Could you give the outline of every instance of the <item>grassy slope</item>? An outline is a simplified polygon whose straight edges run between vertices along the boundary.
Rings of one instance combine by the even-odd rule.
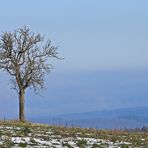
[[[9,139],[12,137],[26,137],[31,136],[32,144],[37,142],[32,138],[36,138],[49,141],[52,136],[54,139],[55,137],[60,139],[63,138],[67,138],[71,137],[76,138],[76,137],[85,138],[91,138],[107,140],[114,143],[122,141],[123,142],[127,142],[131,143],[131,145],[135,147],[146,146],[144,147],[148,146],[148,133],[144,132],[129,132],[121,130],[98,130],[94,129],[74,128],[69,128],[57,126],[52,126],[41,124],[34,124],[26,122],[27,123],[22,123],[14,121],[11,121],[3,122],[1,120],[0,125],[0,132],[1,140],[3,136],[6,136],[7,138],[8,139],[4,141],[3,146],[6,147],[10,144],[14,145]],[[78,141],[76,142],[79,147],[83,147],[83,146],[85,142],[83,141]],[[25,143],[24,146],[26,146]],[[23,147],[23,142],[22,145]],[[125,146],[120,146],[123,147]],[[50,136],[51,133],[51,137]]]

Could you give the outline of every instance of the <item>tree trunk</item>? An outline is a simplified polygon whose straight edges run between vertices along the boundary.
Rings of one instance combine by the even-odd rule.
[[[19,121],[24,122],[25,121],[25,117],[24,104],[24,99],[25,91],[24,90],[20,90],[19,93]]]

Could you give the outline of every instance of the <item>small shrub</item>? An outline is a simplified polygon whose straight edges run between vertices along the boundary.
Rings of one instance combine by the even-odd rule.
[[[3,142],[3,147],[6,148],[14,146],[14,144],[11,140],[10,138],[6,138]]]
[[[31,132],[30,128],[26,127],[24,127],[21,131],[21,132],[24,136],[28,136],[28,133],[32,133]]]
[[[86,146],[87,145],[87,141],[83,139],[82,140],[78,140],[77,142],[77,146],[82,147]]]
[[[111,140],[114,144],[117,140],[119,138],[116,136],[112,136],[111,139]]]

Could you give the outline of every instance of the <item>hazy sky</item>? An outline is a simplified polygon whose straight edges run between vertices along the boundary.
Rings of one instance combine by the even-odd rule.
[[[62,61],[53,61],[54,67],[55,67],[52,73],[47,77],[46,90],[41,94],[42,96],[33,95],[33,92],[27,92],[26,99],[26,106],[27,114],[34,115],[42,115],[90,111],[104,109],[137,106],[148,106],[148,1],[146,0],[97,0],[39,0],[27,0],[23,1],[17,0],[10,1],[6,0],[1,2],[0,9],[0,17],[1,21],[0,26],[0,31],[12,31],[23,25],[29,26],[34,32],[38,32],[43,34],[52,41],[53,45],[59,45],[59,51],[62,57],[66,59]],[[18,108],[17,95],[13,91],[9,89],[8,82],[9,77],[4,73],[0,72],[0,108],[1,110],[0,115],[1,119],[5,115],[8,117],[17,117]]]

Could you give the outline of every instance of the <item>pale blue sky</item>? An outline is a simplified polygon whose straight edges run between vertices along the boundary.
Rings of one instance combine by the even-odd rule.
[[[39,32],[43,34],[52,41],[54,45],[59,45],[59,51],[66,60],[60,61],[53,61],[55,68],[47,80],[46,85],[47,89],[43,93],[43,97],[39,96],[34,96],[32,92],[27,92],[26,101],[28,114],[48,114],[74,112],[80,112],[103,109],[133,106],[147,106],[148,102],[148,78],[147,80],[148,72],[148,1],[146,0],[97,0],[39,0],[27,0],[23,1],[17,0],[10,1],[6,0],[1,2],[0,9],[0,17],[1,21],[0,26],[0,31],[11,31],[25,24],[31,28],[35,32]],[[0,95],[1,102],[0,105],[1,111],[0,116],[6,115],[9,116],[8,110],[10,110],[12,118],[17,116],[17,97],[15,93],[11,91],[7,85],[8,77],[1,72],[0,75],[1,86]],[[12,95],[10,96],[7,92],[8,92]]]

